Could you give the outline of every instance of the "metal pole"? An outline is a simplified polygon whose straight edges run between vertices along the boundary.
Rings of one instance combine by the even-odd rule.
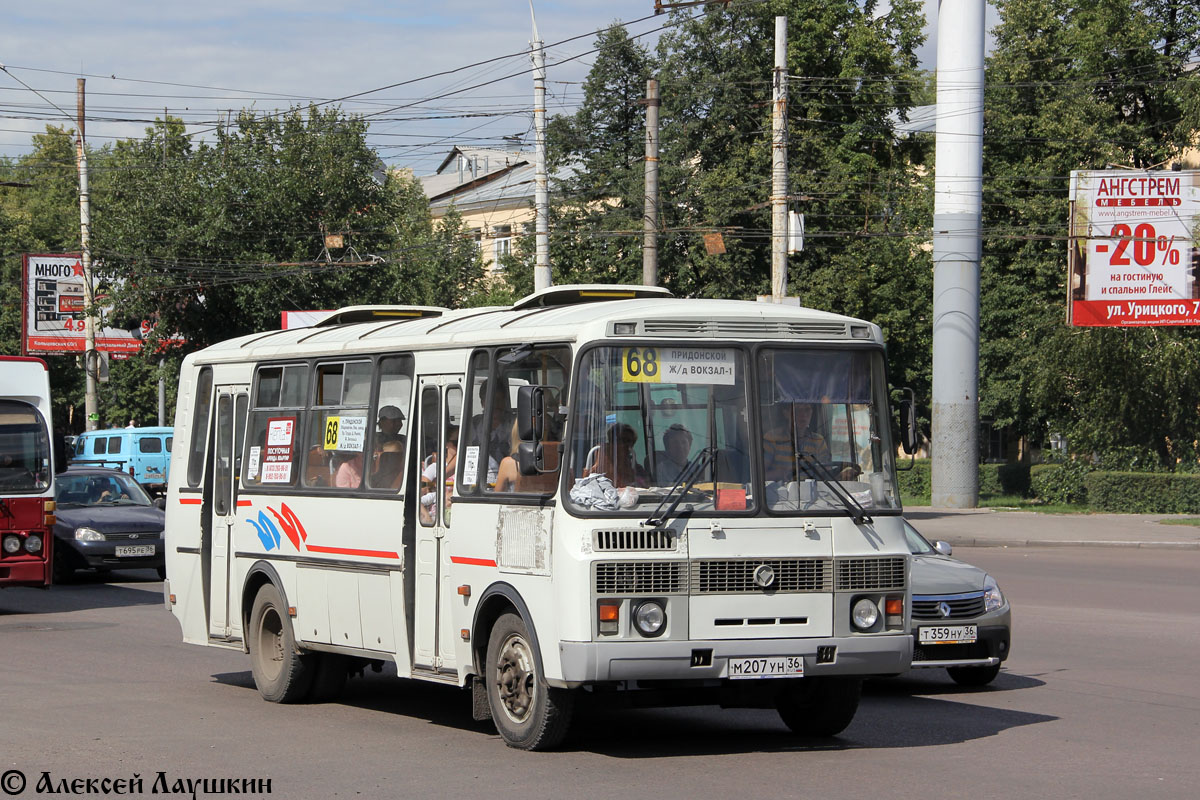
[[[772,214],[772,301],[779,304],[787,293],[787,206],[788,184],[787,159],[787,17],[778,15],[775,19],[775,65],[773,75],[772,146],[772,194],[771,198]]]
[[[543,43],[538,36],[535,22],[534,26],[533,61],[535,86],[534,111],[535,145],[535,204],[536,216],[534,286],[536,292],[551,287],[552,279],[548,253],[548,196],[545,157],[545,131],[546,121],[545,84],[546,80],[545,57]]]
[[[164,426],[166,417],[166,395],[165,372],[165,359],[160,359],[159,364],[158,395],[158,426]]]
[[[659,109],[660,105],[658,81],[650,78],[647,82],[646,109],[646,145],[643,262],[643,285],[654,286],[658,284],[657,265],[658,196],[659,140]]]
[[[957,0],[939,3],[938,27],[935,202],[933,228],[934,294],[932,440],[932,504],[937,507],[970,508],[978,506],[978,367],[984,58],[984,0]]]
[[[86,378],[85,409],[86,415],[85,428],[89,431],[99,428],[99,418],[97,389],[98,355],[95,342],[96,325],[90,241],[90,206],[87,159],[85,140],[85,79],[79,78],[77,82],[77,164],[79,175],[79,186],[81,237],[81,264],[83,272],[85,313],[85,374]]]

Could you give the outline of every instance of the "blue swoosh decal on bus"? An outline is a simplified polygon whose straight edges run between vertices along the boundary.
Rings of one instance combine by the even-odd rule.
[[[281,539],[280,533],[274,522],[268,517],[265,511],[260,511],[257,520],[253,519],[247,519],[247,522],[254,526],[265,548],[269,551],[275,549],[279,546]]]

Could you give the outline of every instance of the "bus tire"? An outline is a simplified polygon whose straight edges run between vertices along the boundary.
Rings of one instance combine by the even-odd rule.
[[[809,737],[832,737],[842,732],[852,721],[858,708],[861,692],[861,680],[856,678],[821,677],[817,678],[800,678],[789,682],[793,685],[783,688],[777,702],[777,710],[784,723],[796,734]]]
[[[549,687],[544,680],[526,625],[520,616],[514,613],[506,613],[497,619],[489,637],[486,659],[485,678],[488,700],[494,725],[508,746],[524,750],[545,750],[559,745],[568,732],[574,706],[574,695],[568,690]]]
[[[264,699],[278,703],[296,703],[306,698],[313,682],[314,672],[309,656],[300,654],[297,650],[291,625],[281,593],[272,583],[266,583],[258,590],[252,607],[248,641],[255,683]]]
[[[307,701],[316,703],[334,702],[339,699],[345,687],[350,669],[349,657],[334,653],[314,653],[309,656],[313,661],[313,678]]]

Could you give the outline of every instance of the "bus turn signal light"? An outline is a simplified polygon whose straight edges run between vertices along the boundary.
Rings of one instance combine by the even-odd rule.
[[[890,597],[886,599],[886,614],[892,616],[897,616],[902,615],[904,606],[902,597]]]

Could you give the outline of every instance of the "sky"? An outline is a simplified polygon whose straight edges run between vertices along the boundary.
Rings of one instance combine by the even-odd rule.
[[[144,129],[165,112],[185,120],[189,133],[199,136],[229,109],[253,108],[263,112],[366,93],[340,102],[346,111],[373,115],[369,141],[389,166],[412,168],[417,175],[430,175],[453,145],[527,150],[532,144],[532,81],[529,75],[530,12],[528,0],[341,0],[106,0],[10,0],[4,4],[0,36],[0,155],[16,157],[31,151],[31,134],[43,131],[46,123],[74,126],[77,77],[86,78],[87,136],[91,146],[144,134]],[[548,114],[571,113],[579,101],[595,32],[618,20],[651,45],[668,17],[653,15],[654,0],[535,0],[538,29],[547,46]],[[926,27],[931,39],[920,52],[924,65],[934,67],[936,47],[932,26]],[[936,0],[926,0],[927,16],[936,17]]]

